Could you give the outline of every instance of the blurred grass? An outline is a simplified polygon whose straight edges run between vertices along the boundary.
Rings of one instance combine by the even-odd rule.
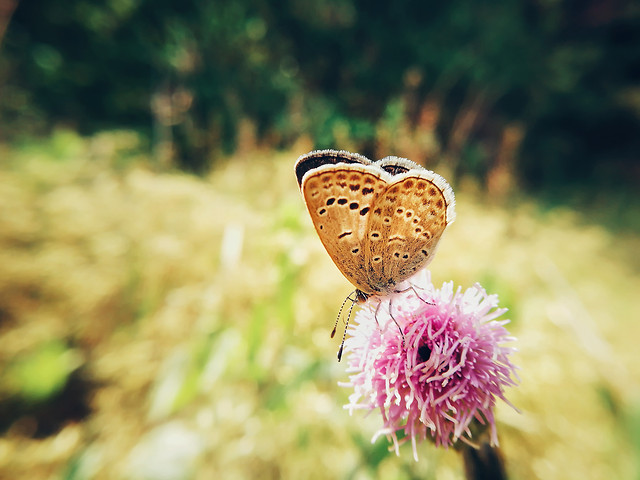
[[[422,445],[418,464],[405,447],[400,458],[387,452],[385,438],[372,445],[369,440],[380,424],[377,414],[350,417],[342,408],[350,392],[336,384],[347,379],[343,365],[335,362],[338,343],[328,336],[339,305],[351,288],[338,273],[316,237],[301,200],[291,168],[297,156],[312,148],[302,143],[292,152],[259,151],[232,158],[205,180],[178,173],[154,173],[142,143],[132,131],[109,132],[85,140],[68,131],[58,131],[46,142],[0,147],[0,341],[0,478],[354,478],[463,478],[458,454]],[[435,285],[451,280],[465,288],[478,281],[510,308],[511,330],[518,338],[521,385],[506,395],[523,412],[519,414],[502,405],[498,408],[499,432],[511,479],[639,478],[640,363],[637,359],[640,278],[639,237],[620,228],[613,233],[585,215],[567,208],[542,206],[527,198],[512,198],[507,205],[494,202],[467,180],[457,187],[458,219],[447,232],[431,269]]]

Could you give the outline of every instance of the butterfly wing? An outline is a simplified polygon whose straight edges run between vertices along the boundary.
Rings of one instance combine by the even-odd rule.
[[[376,198],[367,227],[370,242],[366,245],[365,258],[365,265],[367,265],[369,282],[374,290],[384,293],[392,291],[394,286],[428,265],[433,257],[439,240],[446,227],[455,220],[455,201],[453,192],[445,180],[433,172],[420,168],[394,175],[386,189]]]
[[[295,171],[298,184],[301,188],[302,181],[306,173],[314,169],[324,165],[335,165],[340,163],[347,164],[353,164],[370,165],[373,163],[367,158],[359,154],[349,152],[342,150],[316,150],[299,157],[295,165]]]
[[[386,190],[389,175],[377,167],[371,165],[327,163],[307,171],[301,181],[301,187],[307,208],[317,232],[328,254],[346,278],[361,291],[368,294],[376,293],[369,284],[366,253],[367,237],[367,228],[371,214],[371,208],[380,194]]]

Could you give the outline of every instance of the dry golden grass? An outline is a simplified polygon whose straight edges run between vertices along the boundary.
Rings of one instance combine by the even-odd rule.
[[[154,173],[139,154],[136,137],[124,131],[83,140],[63,131],[39,148],[4,149],[0,155],[9,159],[0,172],[0,420],[5,431],[0,440],[0,478],[196,478],[463,478],[458,454],[423,444],[417,464],[406,447],[399,458],[387,452],[384,438],[373,445],[368,441],[380,424],[377,415],[349,417],[342,407],[349,392],[336,384],[347,376],[335,359],[338,344],[328,337],[338,306],[350,288],[325,254],[306,214],[291,168],[296,157],[310,149],[305,144],[288,153],[259,152],[228,160],[205,180],[178,173]],[[640,333],[638,237],[613,233],[562,207],[542,212],[532,200],[519,199],[508,205],[494,205],[468,185],[458,188],[458,219],[446,234],[431,269],[435,284],[452,279],[464,288],[478,281],[510,308],[511,330],[518,338],[521,384],[506,395],[523,413],[499,406],[499,434],[512,479],[635,478],[639,475],[640,364],[636,346]],[[86,416],[55,410],[43,413],[38,399],[54,399],[61,389],[67,403],[74,399],[88,408]],[[45,420],[59,419],[47,432]],[[69,392],[71,379],[81,387]]]

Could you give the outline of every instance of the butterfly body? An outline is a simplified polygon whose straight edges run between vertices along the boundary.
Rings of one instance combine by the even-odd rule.
[[[392,293],[398,284],[426,266],[433,257],[439,240],[446,227],[455,219],[455,200],[452,190],[442,177],[406,159],[390,157],[374,162],[360,155],[343,151],[321,150],[301,156],[296,163],[296,175],[308,210],[319,237],[331,258],[343,274],[357,289],[356,295],[360,301],[372,296]]]

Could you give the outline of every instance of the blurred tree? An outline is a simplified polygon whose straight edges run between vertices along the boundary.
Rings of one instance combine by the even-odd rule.
[[[324,98],[346,117],[376,123],[391,100],[412,89],[404,104],[405,113],[417,128],[426,105],[437,105],[437,130],[443,153],[460,171],[486,175],[497,166],[495,160],[510,155],[525,182],[532,187],[571,181],[601,181],[603,173],[612,175],[610,180],[620,181],[619,175],[639,174],[637,163],[640,112],[636,82],[640,66],[639,15],[631,2],[529,2],[506,0],[487,3],[464,0],[436,3],[404,1],[384,2],[326,0],[309,4],[292,0],[284,3],[269,19],[297,62],[305,90]],[[507,151],[503,150],[505,135],[522,143],[517,149],[507,141]],[[373,138],[363,138],[365,153],[373,151]]]
[[[0,45],[2,45],[2,40],[5,34],[7,26],[14,11],[17,6],[17,0],[4,0],[0,2]]]
[[[631,0],[548,1],[518,0],[433,2],[342,0],[232,0],[174,2],[142,0],[111,0],[102,4],[79,0],[62,3],[42,0],[20,3],[7,33],[0,70],[2,129],[5,139],[24,129],[37,130],[57,122],[70,123],[85,132],[112,126],[128,126],[148,132],[158,149],[158,158],[177,159],[180,166],[199,172],[210,165],[212,155],[238,148],[238,133],[247,122],[255,126],[255,137],[283,147],[301,134],[310,134],[318,147],[355,147],[367,155],[388,154],[398,143],[379,144],[381,124],[393,135],[407,135],[407,144],[419,144],[426,131],[438,145],[407,152],[420,162],[435,152],[458,172],[483,176],[496,191],[505,188],[504,177],[516,173],[532,188],[569,182],[616,182],[626,178],[637,184],[640,176],[637,159],[640,110],[637,81],[640,70],[639,11]]]
[[[5,92],[0,109],[5,140],[36,124],[34,117],[43,116],[47,125],[63,121],[84,133],[113,126],[137,128],[155,135],[159,144],[171,143],[177,150],[175,154],[182,167],[199,171],[209,165],[212,150],[232,150],[238,123],[245,117],[253,119],[261,130],[273,122],[286,105],[284,92],[287,86],[278,78],[277,61],[261,43],[267,26],[244,2],[229,1],[201,2],[195,0],[183,2],[114,0],[99,4],[82,0],[71,0],[65,3],[35,0],[21,4],[16,11],[6,39],[0,77]]]

